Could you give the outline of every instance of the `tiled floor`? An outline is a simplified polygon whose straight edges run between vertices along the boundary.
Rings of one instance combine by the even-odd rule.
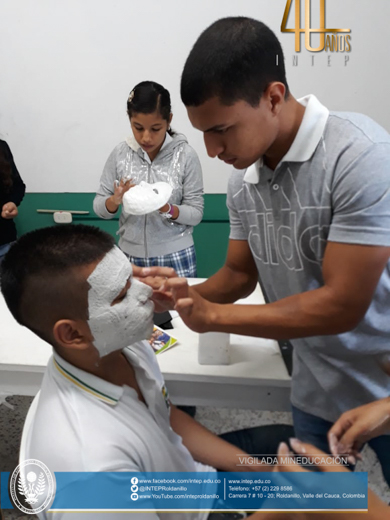
[[[6,399],[15,408],[12,410],[3,405],[0,405],[0,470],[12,472],[18,463],[18,452],[24,420],[31,402],[33,398],[22,396],[14,396]],[[3,512],[4,520],[24,519],[22,520],[37,519],[37,515],[27,515],[17,510],[7,510]]]
[[[257,412],[245,410],[225,409],[220,409],[205,407],[198,407],[196,417],[202,424],[218,434],[242,428],[275,423],[291,423],[291,414],[285,413]],[[19,396],[14,396],[6,400],[14,406],[12,410],[0,404],[0,471],[11,471],[16,467],[20,440],[24,419],[32,398]],[[373,452],[367,447],[363,452],[364,460],[358,463],[357,470],[362,471],[368,471],[370,487],[389,503],[390,501],[390,491],[384,481],[380,467]],[[15,510],[5,510],[4,515],[4,520],[22,519],[27,520],[36,518],[36,515],[25,515]]]

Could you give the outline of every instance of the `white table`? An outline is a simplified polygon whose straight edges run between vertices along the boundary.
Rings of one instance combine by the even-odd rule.
[[[289,410],[290,380],[276,341],[235,335],[231,335],[231,364],[226,366],[199,365],[197,358],[198,335],[186,327],[180,318],[176,316],[173,320],[174,329],[168,332],[179,341],[177,345],[157,357],[172,400],[175,404],[190,405],[199,405],[279,411]],[[51,347],[26,328],[19,325],[10,314],[2,296],[0,296],[0,394],[21,395],[35,395],[39,389],[47,362],[51,354]],[[256,289],[254,294],[242,301],[249,304],[264,302],[260,289]],[[197,283],[202,280],[196,279],[191,282]]]

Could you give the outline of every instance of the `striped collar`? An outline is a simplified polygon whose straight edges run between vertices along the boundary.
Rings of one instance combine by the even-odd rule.
[[[304,115],[298,131],[290,148],[281,160],[279,164],[283,162],[306,162],[312,157],[319,143],[324,131],[329,115],[329,110],[319,102],[319,100],[313,95],[309,95],[305,97],[298,99],[299,103],[306,107]],[[245,182],[253,184],[258,184],[260,177],[260,170],[263,165],[263,157],[248,167],[244,177]]]
[[[96,398],[110,405],[115,406],[123,394],[124,388],[121,386],[115,385],[96,376],[74,366],[69,363],[62,358],[54,351],[53,354],[53,362],[56,372],[83,391]]]

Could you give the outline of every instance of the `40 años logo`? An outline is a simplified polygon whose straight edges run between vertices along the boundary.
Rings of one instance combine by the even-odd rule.
[[[300,52],[301,48],[301,34],[305,33],[305,46],[308,51],[315,52],[319,52],[325,50],[345,52],[349,52],[351,48],[350,42],[351,36],[342,33],[350,33],[351,29],[330,29],[325,27],[325,0],[319,0],[320,4],[320,13],[319,28],[311,28],[311,0],[305,0],[305,23],[304,28],[301,28],[301,0],[288,0],[287,1],[281,25],[281,32],[288,33],[295,33],[295,52]],[[294,1],[295,1],[295,28],[287,28],[287,23],[289,14]],[[319,33],[320,42],[318,47],[311,47],[311,34]]]
[[[54,500],[56,488],[56,484],[54,476],[45,464],[38,460],[34,459],[28,459],[18,465],[12,474],[9,485],[9,491],[13,503],[18,509],[27,514],[36,514],[49,508]]]

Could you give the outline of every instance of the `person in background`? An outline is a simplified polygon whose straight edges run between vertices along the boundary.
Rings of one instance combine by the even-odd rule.
[[[169,183],[173,189],[172,194],[168,202],[158,210],[146,215],[130,215],[122,212],[119,221],[119,246],[129,258],[132,263],[139,267],[162,266],[174,268],[179,276],[197,277],[195,249],[192,235],[193,227],[200,223],[203,215],[203,184],[201,167],[197,154],[188,143],[184,135],[173,132],[170,127],[172,118],[170,94],[163,86],[151,81],[144,81],[136,86],[131,92],[127,101],[127,112],[134,136],[117,145],[107,160],[93,206],[97,215],[105,219],[110,219],[117,215],[125,193],[143,180],[148,183],[163,182]]]
[[[25,186],[16,167],[11,151],[6,141],[0,140],[0,263],[9,249],[11,244],[15,241],[17,236],[15,224],[13,220],[18,214],[18,207],[23,199],[25,192]]]

